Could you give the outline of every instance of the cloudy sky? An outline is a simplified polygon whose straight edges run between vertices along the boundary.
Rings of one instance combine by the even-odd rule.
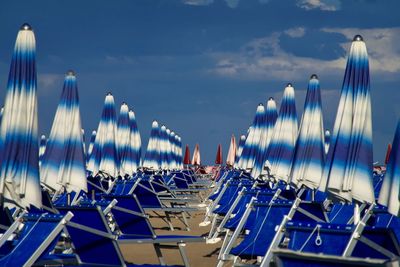
[[[272,96],[279,102],[285,85],[290,82],[295,86],[298,115],[301,115],[308,79],[313,72],[319,75],[322,91],[325,127],[331,129],[336,112],[344,71],[347,51],[354,34],[361,34],[366,42],[370,58],[375,160],[382,161],[388,143],[392,138],[397,120],[400,116],[400,35],[399,1],[357,0],[174,0],[77,1],[36,0],[32,1],[2,1],[0,5],[0,104],[4,100],[6,84],[13,47],[17,31],[22,23],[29,22],[35,30],[37,44],[38,82],[40,133],[48,134],[61,91],[64,74],[69,68],[77,72],[83,125],[88,135],[97,125],[106,93],[112,91],[118,106],[125,100],[135,112],[141,133],[146,145],[152,119],[156,119],[181,135],[184,143],[193,147],[196,142],[200,143],[203,161],[210,163],[214,160],[218,142],[223,144],[225,157],[230,136],[245,133],[253,118],[257,105]]]

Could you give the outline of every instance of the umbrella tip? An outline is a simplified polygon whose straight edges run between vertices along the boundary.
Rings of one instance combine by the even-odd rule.
[[[363,41],[363,37],[360,35],[355,35],[353,39],[353,41]]]
[[[318,79],[318,76],[316,74],[312,74],[310,77],[310,79]]]
[[[29,25],[31,24],[25,23],[21,26],[20,30],[32,30],[32,27]]]
[[[287,87],[292,87],[292,85],[293,84],[289,83],[288,82]]]
[[[75,72],[72,70],[68,70],[66,74],[68,76],[75,76]]]

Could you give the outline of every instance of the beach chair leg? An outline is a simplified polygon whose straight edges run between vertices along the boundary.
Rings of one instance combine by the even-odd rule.
[[[211,239],[213,235],[213,234],[216,229],[217,221],[219,217],[216,213],[213,217],[213,218],[211,226],[208,237],[206,238]]]
[[[355,228],[347,245],[342,255],[342,256],[347,257],[351,256],[352,253],[366,225],[367,220],[368,221],[372,214],[373,209],[376,205],[372,204],[370,206],[363,217],[358,223]]]
[[[160,246],[159,244],[154,244],[153,246],[155,250],[157,257],[159,261],[160,265],[164,265],[162,266],[166,265],[166,264],[163,257]]]
[[[183,262],[185,267],[189,267],[190,266],[189,261],[186,254],[185,249],[186,244],[184,243],[178,243],[179,252],[180,252]]]
[[[287,216],[286,214],[278,228],[272,241],[262,261],[260,267],[267,267],[269,266],[272,259],[273,254],[272,251],[278,247],[284,235],[285,231],[286,224],[291,220],[295,214],[297,209],[299,206],[301,202],[301,198],[296,198],[296,199],[291,208]]]
[[[224,251],[221,256],[221,261],[229,260],[233,257],[230,256],[230,252],[234,245],[245,224],[248,218],[253,207],[253,204],[256,199],[255,197],[252,197],[240,221],[238,225],[228,243]]]
[[[218,257],[218,259],[221,259],[222,257],[223,252],[224,252],[227,245],[232,235],[232,232],[229,230],[227,230],[223,243],[222,243]]]
[[[183,221],[187,231],[190,231],[190,226],[187,219],[185,212],[183,212],[181,213]]]
[[[213,237],[212,235],[212,238],[216,238],[218,237],[218,233],[221,232],[224,226],[229,219],[230,219],[231,215],[236,207],[243,196],[246,189],[244,186],[241,190],[240,192],[239,190],[238,196],[235,200],[231,206],[221,222],[217,228],[216,232],[215,232]],[[211,235],[211,232],[210,233]]]
[[[168,225],[171,231],[174,231],[174,229],[171,219],[170,215],[168,211],[165,211],[165,213]]]

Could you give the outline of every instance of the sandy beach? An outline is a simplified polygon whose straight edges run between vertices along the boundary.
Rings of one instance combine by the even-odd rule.
[[[175,231],[170,231],[166,223],[161,218],[151,218],[151,223],[157,234],[162,235],[162,234],[191,235],[200,236],[207,235],[210,228],[210,226],[204,227],[199,227],[199,223],[204,219],[204,211],[199,211],[192,214],[192,216],[189,221],[191,231],[186,231],[183,224],[175,218],[173,218],[173,224],[176,226]],[[187,244],[185,249],[190,263],[192,267],[209,266],[215,266],[217,262],[217,257],[221,243],[213,244],[208,244],[204,243],[197,243]],[[127,262],[138,264],[158,264],[158,260],[154,249],[152,245],[145,244],[141,245],[121,245],[121,249],[124,257]],[[178,250],[162,249],[165,261],[169,265],[182,265],[181,257]]]

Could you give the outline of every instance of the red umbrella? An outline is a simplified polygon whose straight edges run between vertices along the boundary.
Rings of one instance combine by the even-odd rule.
[[[185,165],[189,165],[191,164],[190,157],[190,152],[189,147],[190,146],[186,145],[184,159],[183,164]]]
[[[220,165],[223,163],[223,159],[222,152],[221,144],[219,144],[218,147],[216,157],[215,164]]]
[[[386,155],[385,160],[385,165],[389,162],[390,154],[392,149],[392,145],[390,144],[388,144]]]

